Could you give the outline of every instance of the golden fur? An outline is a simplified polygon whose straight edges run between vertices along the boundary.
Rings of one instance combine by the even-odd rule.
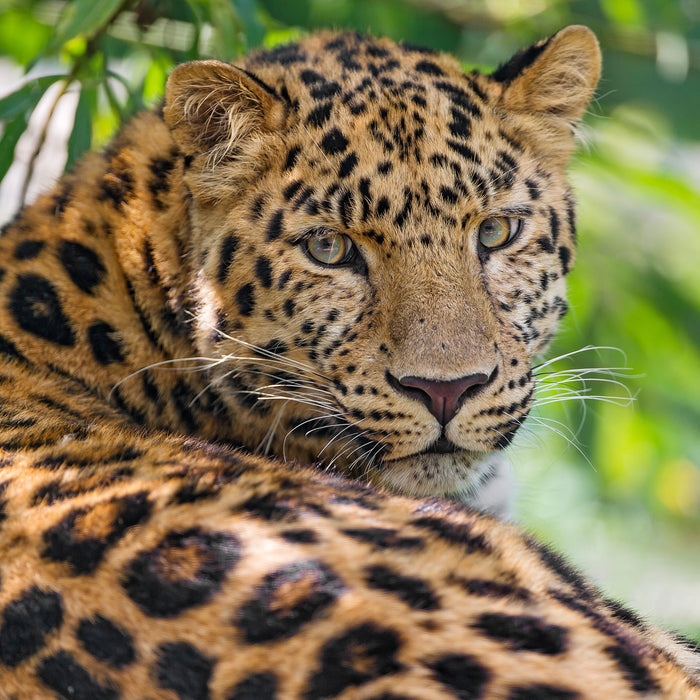
[[[0,241],[0,661],[0,698],[262,698],[487,699],[700,698],[696,656],[690,645],[654,628],[600,594],[555,554],[517,529],[462,505],[487,477],[492,454],[507,445],[531,406],[535,382],[530,362],[547,345],[565,308],[564,280],[574,257],[574,209],[564,170],[573,146],[572,133],[594,90],[601,64],[596,40],[586,28],[571,27],[517,55],[491,75],[468,74],[447,56],[364,36],[322,33],[231,65],[209,61],[176,67],[168,83],[164,109],[138,115],[102,154],[92,154],[6,227]],[[505,216],[522,223],[505,246],[490,251],[478,240],[482,222]],[[351,241],[355,255],[334,266],[314,260],[308,245],[334,236]],[[429,394],[458,386],[457,399]]]

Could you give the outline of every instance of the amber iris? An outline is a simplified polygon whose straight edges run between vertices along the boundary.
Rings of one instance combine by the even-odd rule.
[[[306,246],[309,255],[315,260],[326,265],[339,265],[349,261],[354,254],[354,247],[351,239],[345,235],[332,232],[321,235],[317,235],[309,239]]]
[[[501,247],[512,241],[520,231],[522,220],[513,217],[503,216],[486,218],[479,226],[479,241],[484,247],[492,249]]]

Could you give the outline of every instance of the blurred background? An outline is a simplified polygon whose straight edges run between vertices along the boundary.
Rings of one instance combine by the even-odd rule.
[[[554,345],[540,370],[543,386],[535,415],[509,452],[517,486],[515,517],[565,554],[614,597],[624,600],[646,615],[700,639],[700,0],[168,0],[0,0],[0,224],[6,221],[90,147],[103,147],[123,119],[161,99],[167,73],[174,64],[200,57],[231,59],[253,47],[279,44],[318,27],[349,28],[384,35],[454,53],[468,69],[492,70],[518,49],[571,23],[585,23],[598,34],[604,54],[604,77],[580,132],[581,144],[570,171],[579,199],[579,259],[570,280],[571,310]]]

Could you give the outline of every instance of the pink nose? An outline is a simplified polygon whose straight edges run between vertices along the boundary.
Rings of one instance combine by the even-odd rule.
[[[391,383],[394,387],[405,394],[423,402],[434,417],[444,426],[456,415],[467,396],[467,391],[473,387],[480,387],[490,382],[496,374],[488,375],[481,373],[476,373],[460,378],[447,381],[434,380],[412,376],[406,376]]]

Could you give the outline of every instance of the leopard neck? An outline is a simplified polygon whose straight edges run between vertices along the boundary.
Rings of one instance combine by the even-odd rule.
[[[191,197],[183,178],[184,162],[158,112],[147,112],[135,119],[117,141],[115,154],[106,153],[110,164],[104,178],[116,177],[123,183],[130,183],[133,193],[133,206],[128,198],[117,207],[121,220],[113,225],[115,250],[126,287],[132,315],[138,319],[142,344],[149,356],[130,363],[133,375],[111,391],[111,398],[142,414],[146,424],[217,439],[232,439],[230,419],[221,408],[221,403],[213,387],[208,386],[208,375],[202,370],[206,363],[197,350],[194,340],[193,323],[197,309],[192,282],[195,272],[202,262],[193,248],[190,211]],[[118,171],[122,163],[132,164],[133,174]]]

